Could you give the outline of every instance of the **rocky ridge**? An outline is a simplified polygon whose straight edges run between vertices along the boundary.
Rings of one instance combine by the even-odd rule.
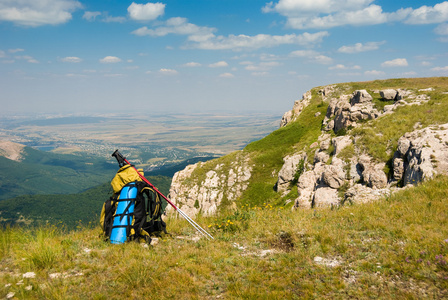
[[[386,163],[376,161],[364,153],[358,153],[355,138],[350,135],[335,136],[330,133],[339,133],[358,126],[369,120],[373,120],[394,112],[397,107],[408,105],[419,105],[427,102],[431,98],[424,94],[417,96],[404,89],[374,91],[384,100],[394,100],[394,104],[386,105],[381,112],[376,108],[371,95],[365,90],[358,90],[350,95],[342,95],[337,98],[330,97],[334,92],[334,86],[328,86],[319,91],[329,104],[323,124],[322,134],[316,143],[312,144],[309,148],[316,148],[311,164],[304,151],[284,158],[285,163],[279,173],[277,185],[279,192],[287,193],[288,189],[282,188],[289,186],[294,179],[290,174],[296,174],[298,165],[302,164],[297,182],[298,196],[295,200],[295,208],[308,208],[318,206],[328,206],[339,205],[347,201],[354,202],[366,202],[391,193],[399,187],[418,183],[423,180],[431,178],[437,174],[448,174],[448,124],[419,129],[404,135],[398,142],[398,150],[394,153],[392,178],[388,178],[385,172]],[[353,156],[347,158],[342,157],[341,152],[348,147]]]
[[[201,180],[194,180],[192,185],[185,185],[185,181],[192,177],[193,172],[201,167],[204,163],[200,162],[193,165],[189,165],[183,170],[176,173],[173,178],[169,193],[171,200],[183,210],[188,215],[195,215],[200,211],[205,215],[213,215],[224,202],[230,199],[237,199],[247,187],[251,174],[252,167],[249,163],[249,160],[241,151],[236,154],[236,158],[228,164],[224,163],[217,164],[213,169],[205,173]]]
[[[283,166],[272,174],[277,177],[277,182],[273,188],[285,198],[293,189],[297,189],[297,197],[286,202],[294,201],[294,209],[303,208],[336,206],[348,202],[367,202],[389,194],[410,184],[415,184],[438,174],[448,174],[448,124],[421,128],[420,124],[415,124],[414,131],[404,134],[400,139],[390,167],[383,162],[374,159],[358,147],[356,137],[349,134],[352,129],[384,116],[392,114],[398,107],[425,104],[431,99],[425,92],[431,92],[432,88],[416,91],[404,89],[389,89],[369,91],[360,89],[346,95],[337,85],[330,85],[321,88],[318,93],[324,103],[328,103],[327,111],[322,123],[321,134],[318,139],[307,147],[283,157]],[[239,151],[232,162],[219,163],[205,174],[194,177],[194,171],[201,171],[201,162],[175,174],[173,178],[170,194],[172,200],[189,214],[194,215],[201,211],[206,215],[214,214],[223,202],[232,205],[248,187],[253,166],[249,155],[243,151]],[[307,91],[300,100],[295,101],[292,109],[284,114],[279,127],[284,127],[295,121],[312,101],[312,91]],[[374,102],[379,100],[389,105],[381,106]],[[393,170],[387,171],[389,167]]]

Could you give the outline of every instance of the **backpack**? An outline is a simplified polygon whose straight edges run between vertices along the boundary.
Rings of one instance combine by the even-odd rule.
[[[166,233],[166,225],[161,216],[163,212],[161,200],[159,196],[149,185],[142,181],[130,165],[124,165],[117,173],[111,183],[114,192],[112,196],[104,202],[101,214],[100,221],[105,238],[114,244],[120,244],[129,241],[135,240],[150,243],[151,240],[150,235],[162,232]]]

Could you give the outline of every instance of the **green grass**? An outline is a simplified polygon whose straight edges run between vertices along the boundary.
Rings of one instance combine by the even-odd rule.
[[[388,164],[391,160],[396,149],[398,140],[403,134],[414,130],[414,126],[419,122],[423,126],[448,123],[448,93],[448,77],[433,78],[424,78],[394,79],[363,82],[356,82],[336,84],[335,92],[331,97],[337,97],[343,94],[352,94],[355,90],[366,89],[374,98],[374,102],[379,110],[393,102],[380,100],[379,94],[372,91],[391,88],[397,89],[402,88],[417,94],[427,93],[432,99],[426,104],[400,107],[392,114],[383,116],[375,120],[359,122],[360,127],[343,129],[336,135],[347,134],[355,137],[355,144],[346,148],[339,156],[346,161],[355,155],[364,152],[368,153],[374,160]],[[328,104],[322,101],[322,97],[318,92],[321,87],[317,87],[311,90],[312,97],[310,105],[305,108],[297,119],[286,126],[276,130],[262,139],[251,143],[244,148],[242,153],[245,157],[249,157],[252,170],[248,188],[243,193],[239,199],[225,199],[225,203],[235,202],[241,204],[260,205],[265,202],[281,206],[285,205],[286,200],[294,199],[292,194],[283,196],[275,192],[274,187],[277,180],[277,175],[283,164],[283,158],[294,153],[303,152],[307,153],[307,162],[312,165],[316,148],[310,147],[322,133],[321,128]],[[196,168],[191,177],[185,180],[184,185],[199,184],[204,181],[206,172],[214,169],[219,165],[225,165],[219,170],[219,175],[227,175],[226,171],[238,155],[234,152],[221,158],[209,161]],[[430,87],[434,88],[433,92],[421,92],[417,90]],[[328,152],[333,150],[332,145]],[[316,113],[321,113],[316,118]],[[391,172],[386,168],[386,172]]]
[[[401,191],[387,198],[367,204],[346,206],[334,210],[324,209],[293,211],[277,208],[270,205],[244,206],[232,213],[211,218],[200,217],[196,220],[214,235],[215,240],[190,240],[196,233],[183,219],[168,219],[168,230],[171,236],[164,236],[156,246],[147,249],[136,243],[110,245],[99,238],[99,228],[82,228],[76,231],[65,231],[55,226],[36,228],[5,228],[0,230],[0,299],[12,292],[19,299],[139,299],[155,297],[162,299],[207,299],[211,298],[234,299],[302,299],[321,298],[328,299],[365,298],[398,299],[444,298],[448,297],[448,178],[440,177],[419,186]],[[26,272],[35,272],[35,278],[22,278]],[[317,256],[322,258],[322,263],[315,262]],[[335,263],[333,267],[325,264]]]

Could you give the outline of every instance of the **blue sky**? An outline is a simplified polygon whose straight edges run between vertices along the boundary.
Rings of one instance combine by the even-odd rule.
[[[310,88],[331,83],[405,77],[448,76],[448,1],[310,0],[281,0],[269,1],[247,0],[169,0],[157,2],[137,2],[118,0],[85,1],[81,0],[0,0],[0,102],[3,113],[31,112],[42,113],[81,113],[127,111],[144,111],[186,113],[217,111],[239,112],[244,111],[268,111],[279,114],[291,108],[294,101]]]

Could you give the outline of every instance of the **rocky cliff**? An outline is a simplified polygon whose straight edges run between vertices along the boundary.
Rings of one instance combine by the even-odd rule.
[[[231,207],[249,202],[253,204],[272,203],[300,208],[342,205],[347,202],[355,203],[370,201],[388,195],[396,190],[448,172],[448,87],[447,78],[394,80],[332,85],[314,88],[303,95],[301,100],[295,101],[292,110],[285,113],[280,123],[280,129],[266,138],[270,142],[261,143],[264,148],[249,146],[242,150],[216,160],[189,166],[173,177],[170,193],[171,199],[185,211],[193,215],[198,213],[213,214],[221,207]],[[253,191],[259,187],[264,192],[257,194]],[[277,157],[265,153],[276,153]]]

